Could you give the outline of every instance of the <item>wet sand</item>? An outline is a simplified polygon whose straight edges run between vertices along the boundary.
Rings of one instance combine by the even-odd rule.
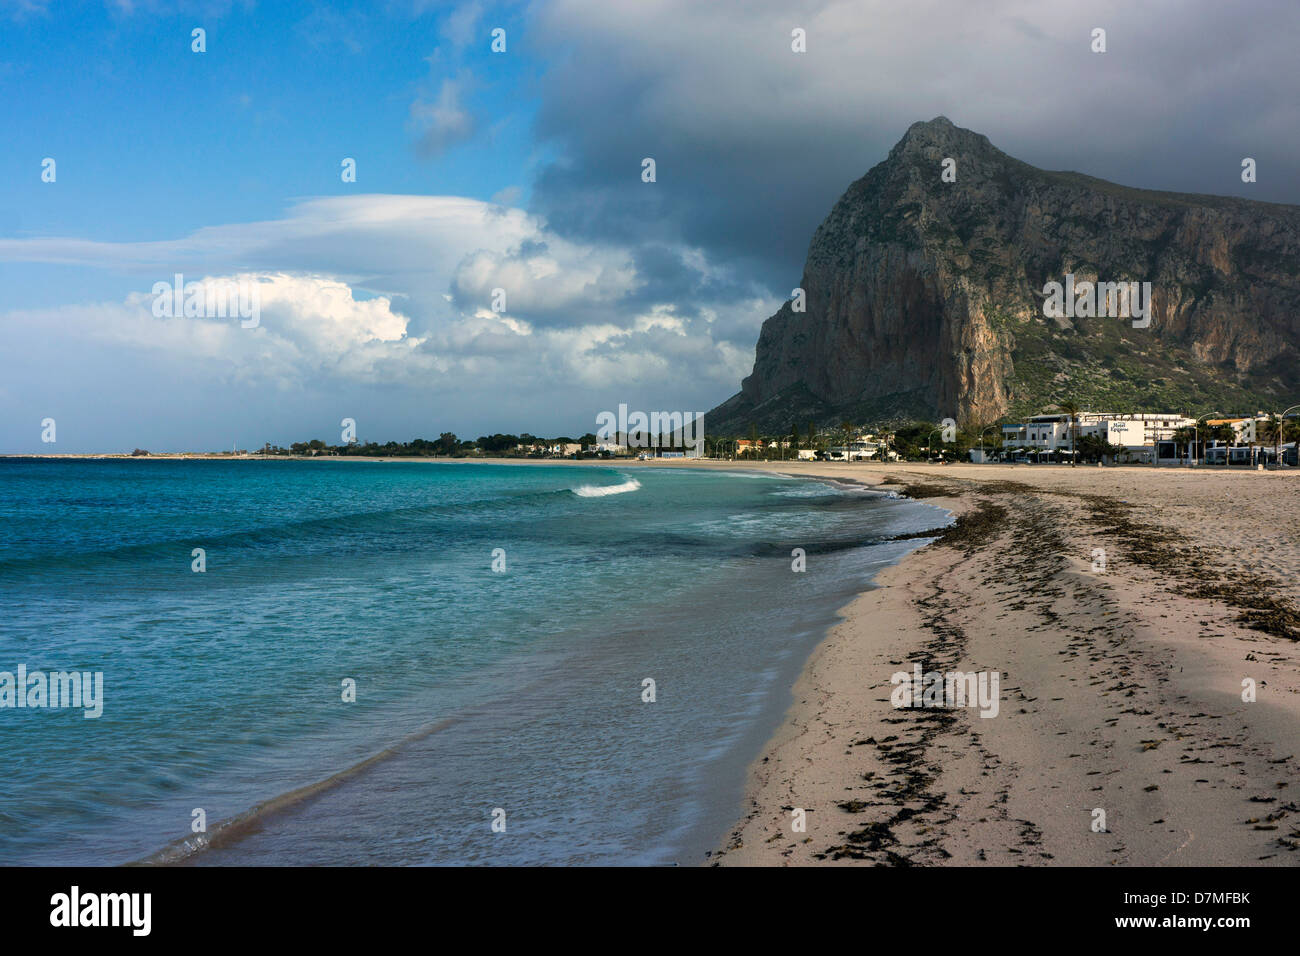
[[[772,463],[704,465],[845,478],[909,491],[959,514],[955,528],[878,576],[878,588],[859,597],[812,656],[798,682],[786,721],[750,770],[743,818],[710,860],[719,865],[882,864],[887,865],[1292,865],[1300,863],[1300,625],[1300,473],[1093,467]],[[926,670],[999,671],[1000,711],[987,719],[971,708],[894,708],[890,676],[916,663]],[[805,810],[806,832],[792,828],[795,809]],[[1256,701],[1242,700],[1246,680],[1253,681]]]

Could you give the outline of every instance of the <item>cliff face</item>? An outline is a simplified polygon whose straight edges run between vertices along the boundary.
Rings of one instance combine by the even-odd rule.
[[[990,423],[1008,414],[1031,414],[1066,398],[1092,409],[1233,413],[1300,402],[1300,207],[1131,189],[1077,174],[1040,171],[995,149],[986,138],[941,118],[913,125],[884,161],[850,186],[812,238],[802,281],[807,311],[795,313],[789,301],[761,327],[753,372],[736,395],[708,414],[712,433],[786,429],[791,425],[881,422],[952,417],[963,423]],[[1121,318],[1044,318],[1044,284],[1064,282],[1067,272],[1078,282],[1151,282],[1151,327],[1142,329]],[[956,182],[941,180],[946,158],[956,160]]]

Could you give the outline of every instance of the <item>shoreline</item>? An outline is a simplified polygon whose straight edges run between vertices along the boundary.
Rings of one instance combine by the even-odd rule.
[[[331,458],[327,460],[587,466],[632,472],[632,466],[769,474],[891,491],[946,510],[957,519],[950,528],[899,536],[933,538],[877,571],[865,589],[826,608],[820,637],[778,681],[788,695],[736,765],[744,782],[726,795],[736,808],[714,845],[692,849],[687,865],[1296,865],[1300,858],[1300,621],[1299,473],[1219,469],[784,462]],[[999,674],[998,713],[985,718],[974,708],[895,708],[892,675],[921,669]],[[795,808],[806,813],[806,829],[796,833],[791,824]]]
[[[874,588],[853,599],[800,673],[785,720],[749,770],[743,817],[708,861],[714,865],[813,865],[854,862],[897,865],[1297,865],[1300,842],[1300,645],[1292,582],[1300,571],[1300,537],[1288,520],[1299,488],[1287,474],[995,466],[849,465],[791,468],[789,463],[762,463],[785,473],[893,483],[958,515],[953,530],[877,574]],[[927,669],[1000,672],[1000,714],[985,720],[973,709],[894,709],[890,676],[919,662]],[[792,832],[792,809],[806,810],[807,832]],[[1245,679],[1254,680],[1256,701],[1242,701]]]

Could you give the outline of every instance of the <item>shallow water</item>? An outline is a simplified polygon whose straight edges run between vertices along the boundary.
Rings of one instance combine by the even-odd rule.
[[[74,669],[104,673],[104,714],[90,721],[76,709],[0,709],[0,864],[121,863],[160,853],[194,863],[698,863],[739,815],[745,768],[778,723],[797,672],[841,606],[881,568],[923,541],[883,542],[884,537],[947,523],[945,511],[834,483],[712,471],[382,462],[0,460],[0,671]],[[195,809],[203,810],[215,847],[190,832]],[[807,573],[790,570],[795,547],[807,550]],[[192,571],[193,549],[205,549],[206,572]],[[343,680],[356,681],[356,702],[343,701]],[[643,701],[646,679],[654,680],[655,702]]]

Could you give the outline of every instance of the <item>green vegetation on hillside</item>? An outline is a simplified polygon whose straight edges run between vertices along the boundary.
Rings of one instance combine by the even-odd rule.
[[[1175,412],[1192,415],[1204,412],[1242,413],[1274,407],[1284,397],[1261,388],[1236,383],[1232,370],[1205,368],[1184,351],[1154,339],[1148,330],[1134,329],[1126,319],[1072,319],[1076,329],[1055,329],[1049,320],[1037,317],[1011,325],[1015,344],[1011,354],[1015,369],[1008,383],[1011,400],[1009,414],[1013,417],[1036,414],[1044,407],[1072,396],[1084,410],[1123,412]]]

